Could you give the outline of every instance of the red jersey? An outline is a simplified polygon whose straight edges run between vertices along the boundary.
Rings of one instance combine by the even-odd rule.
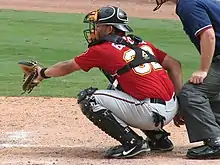
[[[164,59],[167,54],[164,52],[156,48],[149,42],[144,41],[138,45],[139,47],[150,52],[152,54],[157,58],[159,63],[153,62],[144,64],[131,69],[131,70],[119,76],[115,76],[118,82],[123,91],[135,98],[139,100],[142,100],[146,98],[158,98],[162,99],[166,101],[170,100],[174,92],[174,86],[167,73],[160,64],[162,63]],[[89,48],[82,54],[74,59],[76,63],[80,66],[81,69],[87,72],[94,67],[100,68],[110,73],[111,74],[115,74],[116,71],[120,69],[134,58],[135,54],[135,51],[123,45],[118,45],[110,42],[106,42],[101,44],[96,45]],[[134,42],[128,37],[126,37],[127,41]]]

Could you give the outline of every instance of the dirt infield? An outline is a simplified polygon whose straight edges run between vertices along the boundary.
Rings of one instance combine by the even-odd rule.
[[[174,151],[169,153],[150,153],[135,159],[121,160],[109,160],[103,159],[103,152],[109,147],[118,144],[117,142],[103,133],[82,115],[74,98],[53,98],[29,97],[25,99],[21,97],[0,97],[0,108],[1,112],[0,119],[0,125],[1,129],[0,138],[0,165],[49,165],[55,164],[62,165],[93,165],[110,164],[119,165],[123,164],[130,165],[146,164],[151,165],[171,165],[182,164],[193,165],[199,163],[200,165],[205,164],[218,164],[218,161],[197,161],[185,159],[185,154],[188,148],[192,146],[188,142],[186,131],[184,127],[180,128],[175,127],[172,123],[165,127],[167,131],[171,132],[171,138],[175,145]],[[103,5],[109,4],[119,6],[126,10],[130,16],[153,18],[178,19],[174,14],[175,8],[171,5],[164,6],[160,11],[153,13],[154,4],[144,4],[144,0],[136,0],[136,3],[125,1],[103,1],[105,0],[93,1],[84,0],[81,2],[74,2],[77,0],[0,0],[0,8],[27,10],[47,11],[52,12],[71,12],[84,13]],[[140,134],[142,133],[137,130]]]

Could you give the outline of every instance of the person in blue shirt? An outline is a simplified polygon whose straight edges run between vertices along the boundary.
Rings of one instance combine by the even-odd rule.
[[[187,153],[187,157],[197,159],[216,158],[220,158],[220,0],[156,0],[158,6],[153,10],[155,11],[160,8],[162,4],[168,1],[173,1],[176,5],[176,13],[179,17],[182,23],[185,32],[189,37],[191,41],[195,46],[201,56],[200,59],[200,66],[197,70],[193,72],[191,78],[184,85],[178,95],[180,106],[179,112],[175,118],[175,125],[179,126],[185,123],[187,130],[190,143],[204,141],[203,145],[189,149]]]

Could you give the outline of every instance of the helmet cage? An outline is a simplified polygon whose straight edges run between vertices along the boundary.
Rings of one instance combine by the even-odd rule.
[[[94,10],[96,11],[93,11],[87,14],[84,19],[83,23],[87,23],[88,24],[88,28],[83,31],[84,35],[85,38],[88,43],[90,43],[95,40],[96,36],[95,38],[95,25],[97,21],[98,17],[98,10]]]

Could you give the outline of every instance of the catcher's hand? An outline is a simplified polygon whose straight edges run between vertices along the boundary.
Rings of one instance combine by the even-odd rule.
[[[21,68],[24,73],[22,88],[23,90],[22,94],[26,92],[30,93],[32,91],[34,87],[38,85],[42,79],[38,79],[39,72],[42,68],[42,67],[38,62],[34,61],[22,61],[18,62],[19,67]]]

